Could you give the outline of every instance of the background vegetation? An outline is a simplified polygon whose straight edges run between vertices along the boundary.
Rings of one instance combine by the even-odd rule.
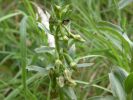
[[[132,94],[133,82],[133,41],[133,5],[132,0],[30,0],[0,0],[0,100],[53,100],[57,100],[62,99],[62,93],[64,100],[118,100],[132,100],[133,98]],[[35,52],[39,47],[44,46],[48,46],[47,31],[45,28],[41,29],[37,26],[41,19],[36,20],[37,9],[36,5],[45,11],[48,11],[52,16],[55,4],[63,7],[66,5],[70,5],[71,14],[64,16],[69,20],[71,24],[71,33],[78,34],[86,41],[81,43],[79,42],[75,42],[76,47],[76,51],[73,52],[74,47],[70,49],[72,53],[71,55],[73,59],[77,58],[81,59],[80,63],[80,67],[72,74],[72,77],[75,81],[77,85],[72,87],[72,89],[68,89],[64,90],[65,92],[58,93],[50,88],[51,84],[49,77],[45,77],[47,72],[43,71],[46,67],[52,65],[56,58],[49,54],[45,53],[46,48],[42,50],[38,51],[40,53]],[[31,65],[35,65],[37,66],[27,68]]]

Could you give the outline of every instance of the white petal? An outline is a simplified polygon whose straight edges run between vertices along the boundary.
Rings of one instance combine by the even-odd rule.
[[[49,30],[49,21],[50,15],[46,10],[46,13],[44,13],[44,12],[39,6],[35,5],[37,8],[38,13],[41,19],[41,23]],[[55,47],[55,41],[54,36],[50,34],[47,32],[46,33],[48,37],[48,42],[50,47]],[[39,27],[41,26],[39,25],[38,23]]]

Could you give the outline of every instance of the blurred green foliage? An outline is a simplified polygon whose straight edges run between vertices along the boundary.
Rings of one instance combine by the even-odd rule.
[[[52,91],[50,95],[48,94],[49,84],[49,78],[45,77],[45,73],[29,72],[31,71],[26,70],[27,65],[35,65],[40,66],[44,69],[47,65],[51,66],[55,59],[50,54],[40,53],[36,53],[35,49],[41,46],[48,46],[48,42],[46,32],[37,26],[36,15],[37,9],[33,3],[37,4],[41,9],[48,11],[52,16],[52,9],[55,4],[62,6],[69,4],[71,11],[71,16],[65,16],[65,18],[70,20],[71,26],[71,32],[75,34],[79,34],[86,41],[83,43],[76,43],[76,51],[74,57],[77,58],[81,58],[87,56],[84,60],[80,60],[80,63],[87,62],[92,63],[92,65],[88,67],[84,68],[80,68],[75,72],[73,74],[72,78],[77,80],[77,84],[74,88],[75,93],[77,97],[77,100],[132,100],[132,90],[133,86],[131,85],[133,80],[132,78],[133,64],[133,34],[133,5],[132,0],[30,0],[0,0],[0,100],[23,100],[24,98],[30,100],[46,100],[48,95],[50,96],[51,100],[58,100],[57,91]],[[69,92],[66,92],[67,95],[73,95],[73,93],[68,87]],[[27,92],[26,96],[23,90],[24,83],[26,86],[25,88]],[[28,21],[24,22],[24,16],[28,17]],[[99,55],[103,57],[95,57],[90,55]],[[22,33],[25,33],[25,36],[23,37]]]

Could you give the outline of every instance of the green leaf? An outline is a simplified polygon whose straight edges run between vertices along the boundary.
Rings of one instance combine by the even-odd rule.
[[[0,61],[0,66],[9,59],[10,59],[13,54],[14,53],[12,53],[8,55]]]
[[[125,90],[127,93],[131,93],[131,92],[133,89],[133,71],[132,73],[128,75],[124,82]]]
[[[105,97],[101,96],[97,96],[89,98],[86,100],[119,100],[115,98],[116,97],[110,96],[103,96]]]
[[[48,69],[37,66],[31,65],[32,66],[28,66],[26,69],[29,71],[33,71],[42,73],[47,74],[48,74]]]
[[[77,66],[78,68],[89,67],[93,65],[95,63],[83,63],[81,64],[77,64]]]
[[[45,52],[52,54],[50,53],[54,52],[54,47],[42,46],[40,47],[35,49],[35,52],[38,53],[47,53]]]
[[[14,16],[16,16],[22,14],[22,12],[14,12],[16,13],[12,13],[0,18],[0,22],[4,21],[5,20]]]
[[[133,2],[133,0],[121,0],[118,5],[119,7],[119,9],[121,9],[125,7]]]
[[[88,56],[79,57],[75,59],[75,62],[78,62],[80,60],[86,59],[94,57],[105,57],[101,55],[86,55]]]
[[[128,97],[126,97],[127,96],[125,92],[124,87],[123,87],[123,82],[124,82],[124,80],[123,77],[120,76],[124,76],[124,74],[122,70],[117,71],[117,73],[119,73],[119,74],[116,75],[114,71],[118,70],[119,68],[114,70],[114,71],[112,71],[111,73],[109,73],[109,79],[111,84],[111,88],[113,93],[113,96],[117,97],[118,98],[118,100],[127,100],[126,98]],[[120,72],[120,73],[119,72]],[[123,74],[123,75],[122,74]],[[122,80],[122,81],[121,81]]]
[[[64,87],[63,90],[65,93],[69,98],[69,99],[73,100],[77,100],[77,97],[74,91],[71,87]]]
[[[79,80],[75,80],[76,83],[87,85],[90,83],[82,81]]]
[[[26,33],[27,23],[28,17],[26,16],[24,16],[20,24],[20,46],[21,60],[22,76],[22,83],[24,88],[25,94],[26,95],[27,86],[26,85],[26,80],[27,74],[26,76],[27,73],[26,72],[27,60],[26,62],[27,52],[26,41],[26,37],[27,31]]]
[[[112,91],[108,89],[98,85],[94,84],[92,84],[93,87],[101,89],[110,93],[112,93]]]
[[[91,85],[90,83],[78,80],[75,80],[75,82],[80,84],[89,85],[93,86],[93,87],[101,89],[110,93],[112,93],[112,91],[108,89],[98,85],[94,84]]]
[[[8,96],[3,99],[5,100],[14,100],[20,93],[23,89],[23,86],[21,85],[19,86],[11,92]],[[33,83],[34,81],[39,79],[39,78],[47,75],[44,75],[41,73],[42,74],[38,73],[28,79],[27,81],[26,79],[26,84],[28,85]]]
[[[121,32],[123,31],[121,27],[111,23],[106,21],[102,21],[98,22],[98,27],[109,27],[116,31]]]
[[[124,70],[125,69],[118,67],[120,68],[115,68],[115,70],[113,70],[114,73],[117,78],[119,79],[120,83],[122,83],[123,88],[124,86],[124,82],[127,76],[128,76],[128,72]]]
[[[26,99],[35,100],[37,100],[37,97],[29,90],[27,90],[27,95]]]
[[[111,22],[101,21],[99,22],[98,23],[97,27],[102,31],[109,31],[110,33],[111,34],[112,34],[119,37],[122,41],[123,39],[123,42],[128,42],[126,43],[125,44],[129,43],[127,44],[130,44],[130,46],[133,46],[133,42],[129,39],[126,33],[125,34],[123,30],[120,26],[110,23]]]

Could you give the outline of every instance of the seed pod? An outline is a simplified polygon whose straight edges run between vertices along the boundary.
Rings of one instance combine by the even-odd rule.
[[[71,57],[72,56],[67,55],[69,54],[64,53],[64,56],[68,64],[69,64],[74,61],[73,60]]]
[[[62,65],[62,63],[58,58],[55,62],[55,66],[57,67]]]
[[[72,87],[76,85],[77,85],[75,81],[76,80],[71,79],[69,82],[69,85]]]
[[[59,86],[62,87],[64,86],[64,77],[62,76],[60,76],[56,78],[56,81]]]
[[[74,38],[74,33],[73,35],[70,31],[69,34],[69,36],[72,38]]]
[[[76,83],[71,77],[72,73],[67,69],[65,69],[64,72],[64,76],[68,82],[68,85],[73,86],[77,85],[76,84]]]
[[[65,35],[64,37],[63,35],[63,40],[68,41],[69,38]]]
[[[73,70],[77,70],[76,67],[77,69],[77,64],[75,62],[71,62],[70,65]]]
[[[65,69],[64,72],[64,76],[66,79],[67,80],[71,80],[71,75],[72,73],[67,69]]]
[[[54,72],[53,68],[51,68],[49,72],[49,75],[52,76],[53,76]]]
[[[82,42],[86,41],[79,35],[74,35],[74,39],[78,40]]]
[[[62,63],[58,58],[55,62],[55,73],[58,74],[59,74],[61,66],[62,66]]]
[[[71,62],[70,65],[72,67],[76,67],[78,65],[74,62]]]

